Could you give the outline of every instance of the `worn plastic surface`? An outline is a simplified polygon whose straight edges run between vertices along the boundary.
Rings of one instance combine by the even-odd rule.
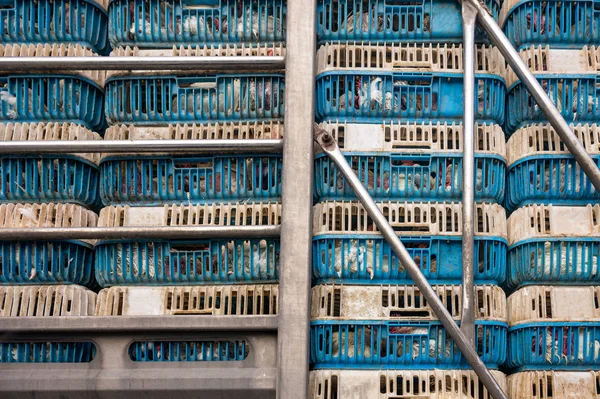
[[[600,373],[592,371],[528,371],[526,372],[516,373],[508,377],[508,393],[511,398],[520,399],[549,399],[554,398],[593,399],[597,398],[600,393]]]

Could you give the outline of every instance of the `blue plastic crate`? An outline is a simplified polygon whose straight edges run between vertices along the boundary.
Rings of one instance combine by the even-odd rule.
[[[597,45],[600,41],[600,6],[597,0],[521,0],[512,2],[506,1],[502,8],[502,27],[508,39],[518,50],[533,44],[549,45],[555,48],[580,48],[586,45]]]
[[[92,81],[86,78],[69,75],[12,75],[7,77],[0,77],[0,121],[13,122],[72,122],[83,125],[92,130],[101,132],[105,126],[103,107],[104,97],[102,88]]]
[[[463,180],[462,175],[462,154],[437,151],[426,154],[401,154],[389,152],[345,152],[346,158],[369,193],[375,199],[440,200],[461,200]],[[475,197],[477,201],[502,202],[504,194],[504,187],[506,168],[506,162],[501,156],[490,154],[477,154],[475,158],[476,175],[475,180]],[[315,194],[318,199],[356,199],[353,191],[335,165],[325,154],[318,154],[315,160]]]
[[[96,354],[96,348],[94,344],[90,342],[13,342],[7,343],[0,343],[0,363],[88,363],[92,361]]]
[[[536,322],[510,327],[508,335],[508,357],[506,365],[519,371],[526,370],[581,370],[600,369],[600,323],[596,322]]]
[[[79,157],[67,155],[45,155],[41,156],[0,156],[0,201],[7,202],[69,202],[91,207],[99,206],[100,202],[98,193],[99,169],[95,164]]]
[[[403,368],[410,369],[447,368],[469,368],[468,364],[443,327],[440,322],[362,321],[333,321],[312,321],[310,329],[311,340],[310,361],[315,369],[333,368],[338,369],[356,368],[365,369],[384,369]],[[476,321],[477,351],[483,362],[490,368],[497,368],[506,360],[507,324],[503,322],[491,321]]]
[[[110,124],[124,123],[151,124],[254,121],[283,120],[284,108],[284,76],[277,74],[256,74],[252,75],[207,75],[192,77],[160,76],[142,77],[120,77],[109,79],[106,84],[106,114]]]
[[[94,0],[0,0],[0,41],[4,44],[79,44],[84,47],[89,47],[97,53],[107,55],[109,49],[107,32],[108,26],[108,15],[105,9]]]
[[[0,283],[7,284],[26,284],[30,285],[47,284],[78,284],[93,288],[97,285],[94,276],[94,251],[93,246],[82,241],[66,240],[64,241],[55,241],[41,242],[35,241],[27,242],[23,241],[17,242],[5,241],[0,243]]]
[[[462,21],[460,4],[447,0],[434,1],[430,0],[407,1],[403,0],[319,0],[317,4],[317,35],[319,43],[335,41],[361,41],[366,40],[380,42],[416,41],[423,42],[461,42],[463,38],[462,33]],[[485,4],[496,19],[499,13],[500,3],[494,0],[486,0]],[[485,36],[479,28],[476,37],[478,41],[485,40]]]
[[[219,362],[223,361],[232,362],[245,360],[248,356],[250,348],[248,342],[243,340],[229,341],[222,341],[152,341],[134,342],[129,347],[129,356],[132,361],[137,362]]]
[[[321,73],[316,80],[316,119],[337,118],[344,119],[348,122],[375,122],[405,120],[413,120],[422,121],[427,119],[448,120],[463,120],[463,75],[458,73],[444,73],[390,72],[336,71]],[[476,83],[475,118],[480,121],[503,123],[506,91],[504,80],[496,75],[486,74],[476,74]],[[370,93],[379,93],[381,98],[376,98]]]
[[[598,262],[600,258],[600,241],[596,238],[579,237],[575,238],[562,237],[560,238],[540,238],[524,240],[510,246],[508,253],[508,273],[506,282],[509,289],[514,289],[522,285],[541,284],[600,285],[600,272]]]
[[[313,276],[317,283],[335,283],[344,282],[354,284],[371,284],[375,283],[394,284],[412,284],[413,281],[385,239],[378,235],[371,236],[358,234],[348,235],[321,235],[313,237]],[[460,236],[425,236],[421,237],[400,237],[411,256],[431,284],[460,284],[462,280],[462,240]],[[498,284],[503,283],[506,272],[506,258],[507,242],[505,238],[475,236],[475,281],[479,284],[489,283]]]
[[[275,155],[255,156],[215,156],[203,157],[181,156],[132,157],[114,156],[103,159],[100,165],[101,173],[101,196],[105,205],[119,203],[153,205],[161,203],[177,203],[204,202],[216,200],[267,199],[275,199],[281,196],[281,179],[282,157]]]
[[[571,75],[562,75],[538,73],[535,75],[544,90],[557,107],[561,114],[567,122],[586,123],[597,123],[600,117],[600,75],[587,74]],[[511,134],[519,128],[529,124],[547,121],[546,117],[520,80],[511,86],[508,90],[506,106],[506,133]]]
[[[572,205],[582,205],[600,202],[600,195],[595,189],[585,174],[581,170],[572,155],[566,154],[554,155],[546,154],[540,154],[523,158],[509,166],[506,195],[506,208],[513,211],[519,206],[536,203],[546,203]],[[600,155],[592,155],[592,158],[600,168]]]
[[[280,0],[116,0],[110,3],[109,8],[110,19],[109,32],[110,43],[114,47],[134,46],[153,48],[187,45],[251,44],[281,44],[285,43],[286,27],[286,4]]]
[[[279,262],[280,244],[278,239],[220,240],[185,241],[176,240],[168,241],[163,240],[147,241],[101,241],[96,244],[96,278],[103,287],[122,284],[135,285],[226,284],[256,282],[264,283],[277,281],[279,273]]]

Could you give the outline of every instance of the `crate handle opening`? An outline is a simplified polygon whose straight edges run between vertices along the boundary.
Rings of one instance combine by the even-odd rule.
[[[220,0],[185,0],[183,6],[181,7],[185,10],[186,9],[219,9],[220,7]]]
[[[420,309],[406,309],[396,308],[390,311],[390,317],[395,318],[402,318],[413,317],[417,318],[426,317],[430,317],[431,315],[429,311]]]

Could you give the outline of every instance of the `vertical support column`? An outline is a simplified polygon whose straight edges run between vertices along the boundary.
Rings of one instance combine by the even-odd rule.
[[[474,140],[474,118],[476,97],[475,92],[475,33],[477,10],[467,2],[462,2],[463,36],[464,96],[463,139],[463,195],[462,199],[463,211],[462,261],[463,267],[462,305],[462,315],[460,329],[471,344],[475,346],[474,307],[474,184],[475,177]]]
[[[314,104],[316,36],[316,0],[287,0],[286,82],[285,99],[285,122],[282,200],[283,212],[281,234],[279,321],[278,336],[278,374],[277,395],[278,399],[304,399],[308,397],[309,311],[312,253],[313,149]]]

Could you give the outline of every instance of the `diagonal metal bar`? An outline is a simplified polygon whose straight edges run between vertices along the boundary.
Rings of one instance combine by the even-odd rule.
[[[463,206],[462,214],[463,218],[462,253],[463,278],[462,291],[462,304],[463,304],[460,329],[471,344],[475,347],[474,302],[474,213],[475,181],[474,126],[475,112],[474,105],[476,100],[475,89],[475,33],[477,10],[468,3],[463,1],[462,6],[463,34],[464,98],[463,135],[463,194],[462,198]]]
[[[390,245],[436,315],[465,358],[472,367],[490,394],[496,399],[508,399],[508,398],[479,357],[474,347],[455,322],[445,307],[390,225],[356,175],[342,154],[334,138],[325,130],[316,128],[314,139],[331,159],[342,173],[352,188],[356,195],[379,230]]]
[[[486,7],[477,0],[457,0],[461,2],[468,2],[477,12],[477,21],[487,33],[493,44],[498,47],[505,59],[527,89],[546,116],[548,120],[577,162],[596,190],[600,192],[600,170],[597,165],[592,159],[553,103],[505,35]]]

